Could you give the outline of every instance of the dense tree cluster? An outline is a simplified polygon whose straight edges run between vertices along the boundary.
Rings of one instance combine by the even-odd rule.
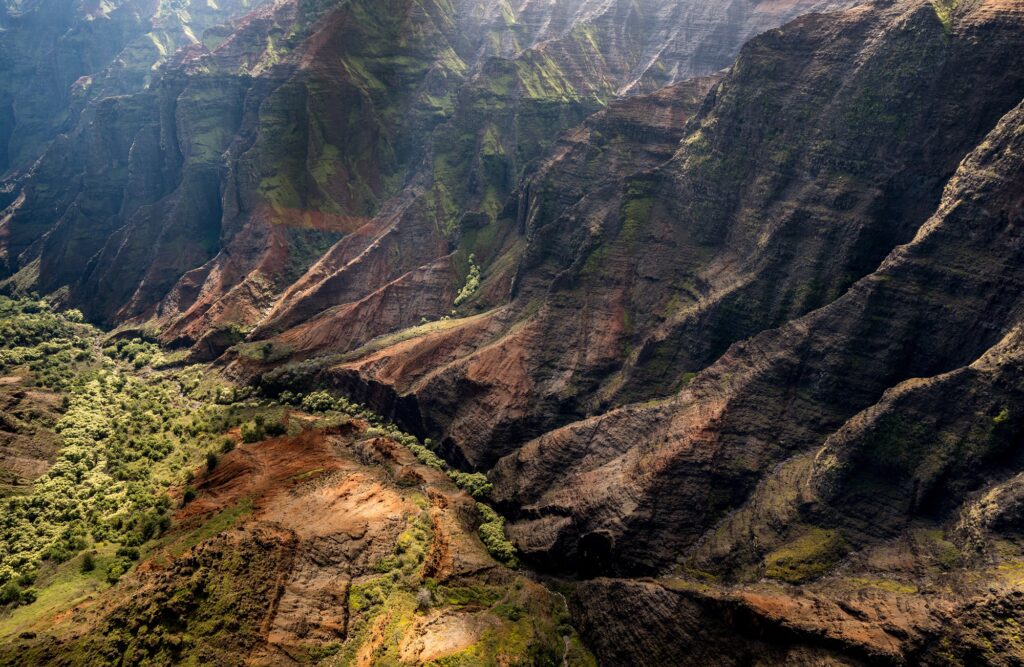
[[[222,386],[199,366],[174,368],[156,344],[130,338],[104,343],[101,332],[86,324],[78,311],[57,312],[43,301],[0,299],[0,373],[16,376],[19,382],[48,388],[63,394],[62,414],[51,427],[60,437],[60,448],[50,468],[25,493],[0,499],[0,605],[28,604],[36,599],[35,577],[44,561],[62,563],[82,555],[81,572],[91,571],[98,566],[91,553],[98,545],[109,544],[102,574],[112,583],[132,568],[149,543],[171,527],[171,489],[184,487],[182,504],[196,497],[190,483],[199,469],[215,470],[221,457],[235,448],[237,439],[253,444],[289,431],[289,411],[303,410],[322,424],[360,419],[371,423],[364,437],[387,437],[407,446],[420,462],[446,473],[455,484],[478,499],[492,488],[485,475],[452,470],[433,450],[433,443],[403,432],[365,407],[323,391],[304,393],[286,390],[275,401],[255,398],[252,389]],[[514,563],[515,550],[504,537],[502,518],[482,503],[480,537],[496,559]]]
[[[181,480],[227,420],[217,418],[196,395],[201,383],[198,368],[152,374],[144,378],[134,371],[154,363],[162,355],[156,345],[137,340],[121,340],[101,351],[101,332],[83,322],[78,311],[56,312],[44,302],[0,298],[0,372],[17,376],[21,380],[63,393],[65,411],[54,426],[62,445],[50,469],[34,483],[30,492],[5,498],[0,516],[0,585],[6,586],[8,604],[15,586],[24,594],[25,585],[43,561],[65,562],[100,542],[121,545],[107,574],[112,581],[128,570],[138,557],[138,548],[170,527],[170,498],[167,491]],[[26,602],[25,594],[16,601]]]

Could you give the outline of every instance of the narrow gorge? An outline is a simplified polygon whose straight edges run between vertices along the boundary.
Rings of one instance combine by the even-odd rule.
[[[116,0],[4,0],[0,7],[0,552],[0,665],[1018,665],[1024,654],[1024,0]]]

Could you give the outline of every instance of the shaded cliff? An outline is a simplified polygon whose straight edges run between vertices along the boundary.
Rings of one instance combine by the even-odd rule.
[[[63,0],[59,2],[8,2],[0,10],[0,85],[5,101],[0,117],[0,173],[22,169],[36,159],[49,141],[75,127],[80,113],[90,100],[136,92],[152,82],[160,65],[179,49],[213,37],[206,30],[225,24],[252,10],[248,0],[231,0],[221,3],[194,2],[174,3],[163,0],[147,3],[132,2],[78,3]]]
[[[555,151],[554,163],[527,178],[503,211],[507,225],[519,224],[520,233],[477,249],[485,263],[479,290],[454,315],[391,348],[380,343],[344,357],[336,375],[342,387],[388,384],[401,396],[415,399],[417,413],[403,415],[472,465],[488,467],[511,448],[571,419],[621,404],[670,396],[736,342],[826,305],[875,268],[894,247],[909,240],[938,205],[944,185],[963,158],[1022,95],[1017,68],[991,69],[992,59],[1015,59],[1018,51],[1016,15],[991,14],[979,9],[949,30],[929,5],[898,5],[804,19],[753,41],[684,131],[683,147],[666,165],[640,172],[617,172],[616,151],[603,151],[590,173],[570,174],[579,152]],[[981,85],[993,93],[982,97],[965,93]],[[608,173],[607,183],[591,178],[591,173]],[[693,99],[680,87],[680,104]],[[896,62],[905,79],[891,77]]]

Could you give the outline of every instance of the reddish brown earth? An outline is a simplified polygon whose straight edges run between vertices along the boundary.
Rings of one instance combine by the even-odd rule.
[[[59,439],[51,429],[61,414],[61,396],[48,391],[24,386],[27,378],[20,376],[0,377],[0,487],[5,495],[24,488],[47,471],[56,456],[59,446]]]
[[[197,498],[175,514],[174,525],[127,580],[55,618],[43,618],[47,640],[40,643],[30,631],[20,637],[36,664],[99,664],[119,656],[131,662],[196,660],[221,664],[275,665],[345,656],[346,664],[373,665],[386,654],[405,664],[418,664],[471,650],[502,665],[519,657],[514,651],[564,651],[553,620],[565,604],[545,589],[493,561],[475,534],[476,502],[455,488],[442,472],[420,465],[407,449],[391,440],[367,434],[366,423],[354,422],[338,427],[307,429],[300,434],[237,447],[196,482]],[[502,604],[520,607],[525,621],[517,624],[502,616]],[[368,604],[368,591],[386,581],[384,597]],[[425,595],[427,604],[418,608],[416,600]]]

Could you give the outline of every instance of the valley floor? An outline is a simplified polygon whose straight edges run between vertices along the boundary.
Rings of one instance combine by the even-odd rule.
[[[0,451],[6,508],[0,538],[3,609],[0,613],[0,664],[396,664],[594,664],[572,626],[564,598],[516,567],[513,548],[504,540],[502,518],[456,485],[480,495],[486,480],[453,471],[419,442],[356,406],[323,393],[285,396],[286,402],[259,399],[219,381],[209,367],[181,367],[150,343],[109,340],[72,313],[54,313],[43,303],[3,300],[2,398],[4,406]]]

